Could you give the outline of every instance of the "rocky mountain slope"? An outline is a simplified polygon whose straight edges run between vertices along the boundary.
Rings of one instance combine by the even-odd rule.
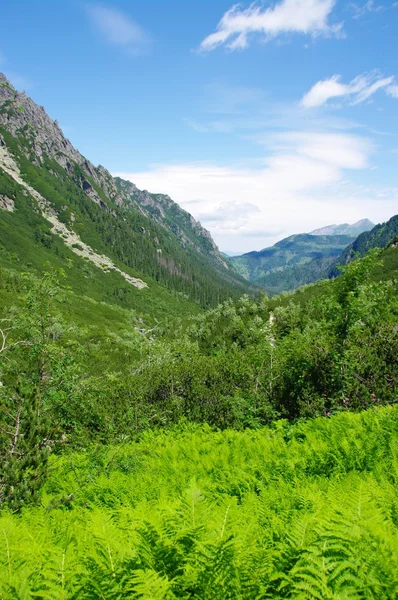
[[[375,225],[368,219],[362,219],[355,223],[351,224],[346,223],[338,225],[335,224],[320,228],[309,233],[312,235],[352,235],[357,236],[363,232],[371,230]]]
[[[272,294],[294,289],[304,284],[313,282],[322,277],[330,266],[342,252],[355,238],[350,235],[327,235],[297,234],[284,239],[269,248],[265,248],[259,252],[252,252],[236,257],[228,258],[239,274]]]
[[[12,250],[16,255],[13,262],[35,262],[33,255],[45,253],[49,262],[54,262],[54,252],[57,247],[57,256],[74,254],[75,266],[80,264],[77,258],[90,263],[105,274],[116,273],[126,282],[139,290],[165,288],[203,306],[211,305],[228,296],[240,294],[247,290],[247,284],[230,268],[207,231],[188,213],[182,209],[167,195],[150,193],[146,190],[140,190],[132,183],[112,176],[103,166],[96,167],[77,150],[63,134],[57,122],[52,119],[24,93],[17,92],[4,76],[0,74],[0,240],[3,257]]]

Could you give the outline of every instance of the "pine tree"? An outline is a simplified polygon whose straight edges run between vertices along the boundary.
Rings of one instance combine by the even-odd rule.
[[[46,477],[50,440],[49,424],[43,414],[40,396],[36,388],[29,390],[24,390],[18,386],[15,392],[1,408],[0,460],[1,464],[0,473],[0,506],[5,503],[14,511],[18,511],[23,504],[38,501],[38,492]]]

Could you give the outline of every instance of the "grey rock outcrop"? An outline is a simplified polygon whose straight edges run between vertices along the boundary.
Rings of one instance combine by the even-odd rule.
[[[183,209],[170,198],[167,194],[151,193],[146,190],[141,190],[132,182],[116,177],[115,180],[124,202],[133,205],[144,214],[150,217],[165,227],[172,230],[180,240],[183,246],[190,246],[200,253],[208,253],[227,269],[231,268],[223,259],[209,231],[204,228],[192,215]]]
[[[14,210],[14,201],[10,198],[4,195],[0,195],[0,210],[5,210],[11,212],[15,211]]]

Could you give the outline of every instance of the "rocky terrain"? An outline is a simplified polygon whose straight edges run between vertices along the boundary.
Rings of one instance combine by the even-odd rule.
[[[49,202],[32,187],[21,178],[19,169],[16,163],[8,151],[5,145],[0,143],[0,168],[10,175],[17,183],[23,187],[36,202],[44,218],[52,224],[51,230],[53,234],[61,237],[66,245],[76,254],[87,259],[95,265],[105,271],[114,270],[121,274],[124,279],[139,289],[146,287],[148,285],[139,279],[132,277],[117,267],[107,256],[98,254],[88,245],[84,243],[78,235],[59,220],[57,213],[51,206]],[[4,207],[8,211],[14,211],[14,204],[13,200],[3,196],[3,202],[0,198],[0,208]]]

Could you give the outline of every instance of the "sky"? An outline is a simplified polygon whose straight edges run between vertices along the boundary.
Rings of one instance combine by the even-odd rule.
[[[150,191],[166,193],[209,229],[221,250],[238,253],[262,249],[291,234],[305,232],[334,223],[353,222],[367,217],[377,224],[398,213],[398,2],[391,0],[273,0],[235,3],[227,0],[110,0],[104,2],[71,0],[1,0],[0,71],[58,121],[66,136],[88,159]]]

